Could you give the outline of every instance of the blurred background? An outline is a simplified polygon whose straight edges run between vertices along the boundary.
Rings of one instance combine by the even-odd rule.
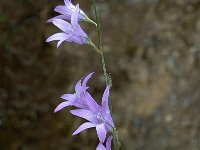
[[[112,96],[114,116],[122,145],[122,150],[200,150],[200,144],[200,20],[200,0],[97,0],[100,11],[104,49],[108,70],[113,78]],[[56,114],[52,112],[61,101],[60,96],[65,93],[72,93],[74,89],[74,84],[82,77],[90,72],[95,71],[94,75],[88,84],[93,97],[100,102],[105,87],[100,60],[99,56],[89,47],[65,42],[58,50],[55,42],[45,43],[46,38],[60,30],[45,21],[57,14],[53,10],[56,5],[63,4],[63,0],[0,0],[0,150],[94,150],[98,143],[95,129],[88,130],[72,138],[72,133],[84,120],[80,119],[69,114],[69,109],[64,109]],[[82,1],[73,0],[74,5],[80,1],[80,6],[90,17],[94,19],[91,1],[86,0]],[[97,36],[93,25],[82,22],[81,26],[96,43]]]

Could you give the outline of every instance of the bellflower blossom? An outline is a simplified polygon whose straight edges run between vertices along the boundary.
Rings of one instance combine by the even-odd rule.
[[[88,121],[84,123],[72,134],[75,135],[81,132],[86,129],[94,127],[96,128],[97,133],[100,143],[99,143],[99,147],[103,146],[101,143],[104,143],[106,136],[107,132],[108,132],[112,133],[115,128],[115,126],[111,116],[109,107],[108,103],[110,86],[108,85],[105,90],[102,99],[102,105],[97,104],[95,100],[92,97],[87,91],[88,88],[87,83],[93,74],[93,72],[77,82],[75,88],[75,93],[73,94],[64,94],[61,98],[65,100],[65,101],[58,105],[55,110],[54,112],[56,112],[68,106],[75,106],[77,109],[69,111],[74,115],[83,118],[87,120]]]
[[[75,93],[73,94],[65,94],[60,97],[65,101],[63,102],[57,106],[55,110],[54,111],[54,112],[58,112],[59,111],[65,107],[70,106],[75,106],[82,109],[89,109],[89,106],[88,108],[86,100],[86,95],[87,91],[86,91],[89,87],[86,85],[88,81],[91,77],[93,74],[93,72],[89,74],[85,77],[84,76],[83,82],[81,79],[76,83],[75,88]]]
[[[78,23],[79,5],[80,4],[77,4],[74,12],[72,13],[71,18],[71,24],[61,19],[53,19],[52,22],[53,24],[63,31],[64,32],[58,33],[57,33],[49,37],[46,41],[46,42],[50,42],[56,40],[58,40],[57,46],[58,48],[61,44],[61,43],[65,41],[72,42],[79,44],[85,44],[89,42],[90,41],[88,35],[83,31]]]
[[[84,123],[72,134],[75,135],[81,132],[86,129],[94,127],[96,128],[97,134],[100,142],[103,143],[105,142],[107,132],[111,132],[112,133],[115,128],[115,126],[111,116],[109,107],[108,103],[109,93],[110,86],[107,86],[107,87],[104,92],[102,99],[102,106],[99,106],[91,96],[90,94],[86,94],[87,103],[88,103],[89,110],[85,109],[77,109],[69,111],[74,115],[85,119],[89,122],[86,122]]]
[[[64,0],[65,5],[59,5],[55,7],[54,11],[59,13],[62,14],[48,20],[48,22],[52,22],[55,19],[61,19],[70,20],[72,15],[73,14],[75,10],[75,6],[72,4],[71,0]],[[82,20],[95,24],[95,25],[97,24],[93,21],[80,9],[79,13],[78,14],[78,20],[80,21],[84,21]]]

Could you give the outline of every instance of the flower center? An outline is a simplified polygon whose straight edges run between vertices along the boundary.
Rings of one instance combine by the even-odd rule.
[[[95,113],[95,116],[99,122],[105,122],[104,118],[102,117],[101,113],[97,113],[96,115]]]

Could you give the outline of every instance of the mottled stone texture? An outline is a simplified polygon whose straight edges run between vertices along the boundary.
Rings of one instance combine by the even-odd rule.
[[[113,81],[112,96],[114,116],[122,143],[122,150],[200,150],[200,39],[200,0],[192,0],[99,0],[99,6],[101,13],[104,49],[109,72],[112,73]],[[83,120],[73,117],[66,109],[54,115],[52,110],[61,102],[60,95],[73,91],[74,84],[80,77],[94,70],[95,74],[90,82],[91,92],[99,101],[105,87],[99,56],[87,46],[81,46],[65,42],[60,48],[56,50],[56,43],[45,43],[45,39],[57,30],[53,25],[44,23],[47,19],[55,15],[52,10],[54,6],[63,1],[39,0],[0,0],[0,7],[0,125],[0,150],[93,150],[98,143],[94,128],[73,138],[71,134]],[[84,23],[80,23],[93,40],[97,40],[94,26]],[[92,9],[90,1],[80,1],[82,8],[92,17]]]

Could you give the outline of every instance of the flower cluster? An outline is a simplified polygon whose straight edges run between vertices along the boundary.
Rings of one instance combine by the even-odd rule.
[[[79,44],[89,44],[90,40],[87,34],[83,31],[78,22],[83,20],[94,24],[96,25],[96,23],[91,20],[83,11],[79,9],[79,5],[78,3],[75,7],[72,3],[71,0],[64,0],[65,4],[64,6],[60,5],[55,7],[55,11],[61,14],[48,20],[47,22],[51,22],[61,30],[64,32],[54,34],[47,39],[46,42],[50,42],[56,40],[58,41],[57,46],[58,48],[64,41],[73,42]],[[70,23],[64,20],[71,20],[71,23]]]
[[[74,115],[82,118],[88,120],[85,122],[72,134],[75,135],[81,132],[86,129],[91,128],[96,128],[97,135],[99,140],[99,143],[96,150],[111,150],[111,144],[113,138],[114,148],[117,149],[120,147],[115,126],[113,120],[111,116],[108,102],[109,100],[109,96],[110,86],[108,85],[105,90],[102,99],[102,103],[100,106],[87,91],[89,87],[87,85],[88,81],[94,73],[91,73],[79,80],[75,86],[75,94],[65,94],[62,96],[63,102],[58,105],[54,111],[57,112],[66,107],[71,106],[77,108],[69,112]],[[103,68],[105,77],[107,84],[108,75],[106,71],[104,58],[102,50],[96,46],[93,43],[85,32],[84,32],[79,24],[79,21],[85,21],[96,25],[99,38],[99,42],[101,38],[99,33],[100,29],[96,7],[95,1],[93,1],[96,18],[97,24],[93,21],[79,8],[79,4],[75,5],[72,4],[71,0],[64,0],[65,5],[60,5],[55,7],[54,11],[60,14],[59,15],[48,20],[47,22],[52,23],[59,28],[62,32],[54,34],[47,39],[45,42],[58,41],[57,46],[58,47],[65,41],[71,42],[79,44],[87,44],[93,47],[93,49],[101,55]],[[107,137],[107,132],[109,134]],[[118,147],[116,148],[116,143]],[[98,43],[101,45],[101,42]]]
[[[73,94],[65,94],[61,97],[64,101],[56,107],[55,111],[53,112],[57,112],[65,107],[69,106],[73,106],[77,108],[75,109],[70,111],[70,113],[76,116],[83,118],[87,120],[88,121],[84,123],[72,134],[75,135],[81,132],[86,129],[95,127],[100,142],[96,149],[97,150],[111,150],[111,146],[112,136],[111,134],[107,139],[106,143],[106,147],[103,145],[106,139],[107,132],[112,133],[115,128],[115,126],[111,116],[108,102],[109,98],[109,94],[110,86],[107,86],[105,90],[102,98],[102,102],[101,106],[99,105],[87,91],[88,88],[87,83],[93,74],[92,72],[85,77],[83,79],[79,80],[75,86],[75,93]]]

